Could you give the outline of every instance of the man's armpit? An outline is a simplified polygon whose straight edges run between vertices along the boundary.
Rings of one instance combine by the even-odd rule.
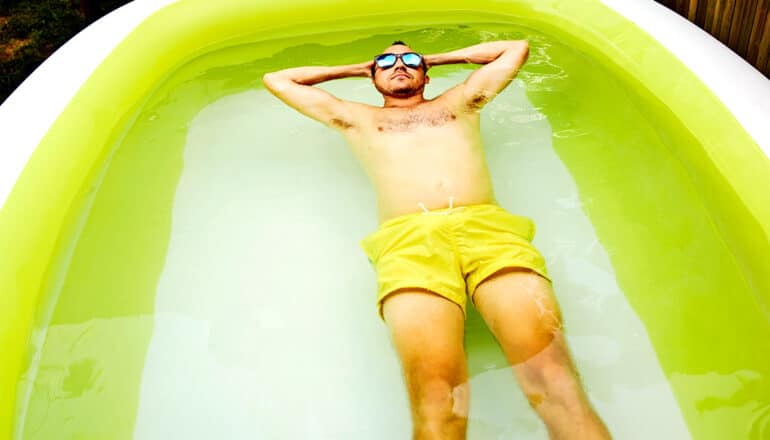
[[[471,111],[477,111],[483,108],[492,98],[492,94],[484,91],[480,91],[470,96],[465,98],[465,102],[466,110]]]
[[[345,130],[352,128],[354,126],[352,123],[341,118],[333,118],[329,121],[331,126],[338,129]]]

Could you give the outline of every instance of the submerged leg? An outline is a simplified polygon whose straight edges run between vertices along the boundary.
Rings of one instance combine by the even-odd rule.
[[[609,432],[591,406],[583,389],[562,332],[560,312],[549,282],[535,273],[527,270],[509,268],[499,271],[488,278],[477,287],[473,299],[479,312],[501,345],[519,383],[528,400],[545,424],[552,439],[575,439],[586,440],[611,438]]]
[[[448,440],[465,438],[469,401],[469,388],[467,378],[467,368],[463,344],[464,314],[458,305],[427,290],[421,289],[401,289],[385,297],[383,305],[383,313],[402,366],[410,401],[414,433],[412,438],[422,440]]]

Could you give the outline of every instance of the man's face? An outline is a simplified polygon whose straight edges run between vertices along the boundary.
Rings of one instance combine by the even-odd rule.
[[[423,92],[425,84],[429,83],[429,79],[422,65],[416,68],[412,68],[405,65],[399,57],[393,66],[387,69],[383,69],[375,65],[375,69],[373,79],[374,84],[377,90],[384,95],[396,97],[409,97]],[[383,53],[401,54],[414,51],[407,46],[401,45],[394,45],[385,49]]]

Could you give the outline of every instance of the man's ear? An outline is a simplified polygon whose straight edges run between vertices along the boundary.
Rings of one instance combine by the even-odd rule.
[[[425,82],[427,85],[430,81],[430,77],[426,75],[425,78]]]

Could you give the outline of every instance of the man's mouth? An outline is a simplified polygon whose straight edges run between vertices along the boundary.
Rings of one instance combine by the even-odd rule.
[[[393,79],[401,77],[409,78],[409,76],[407,74],[403,73],[397,73],[399,74],[395,74],[392,78]]]

